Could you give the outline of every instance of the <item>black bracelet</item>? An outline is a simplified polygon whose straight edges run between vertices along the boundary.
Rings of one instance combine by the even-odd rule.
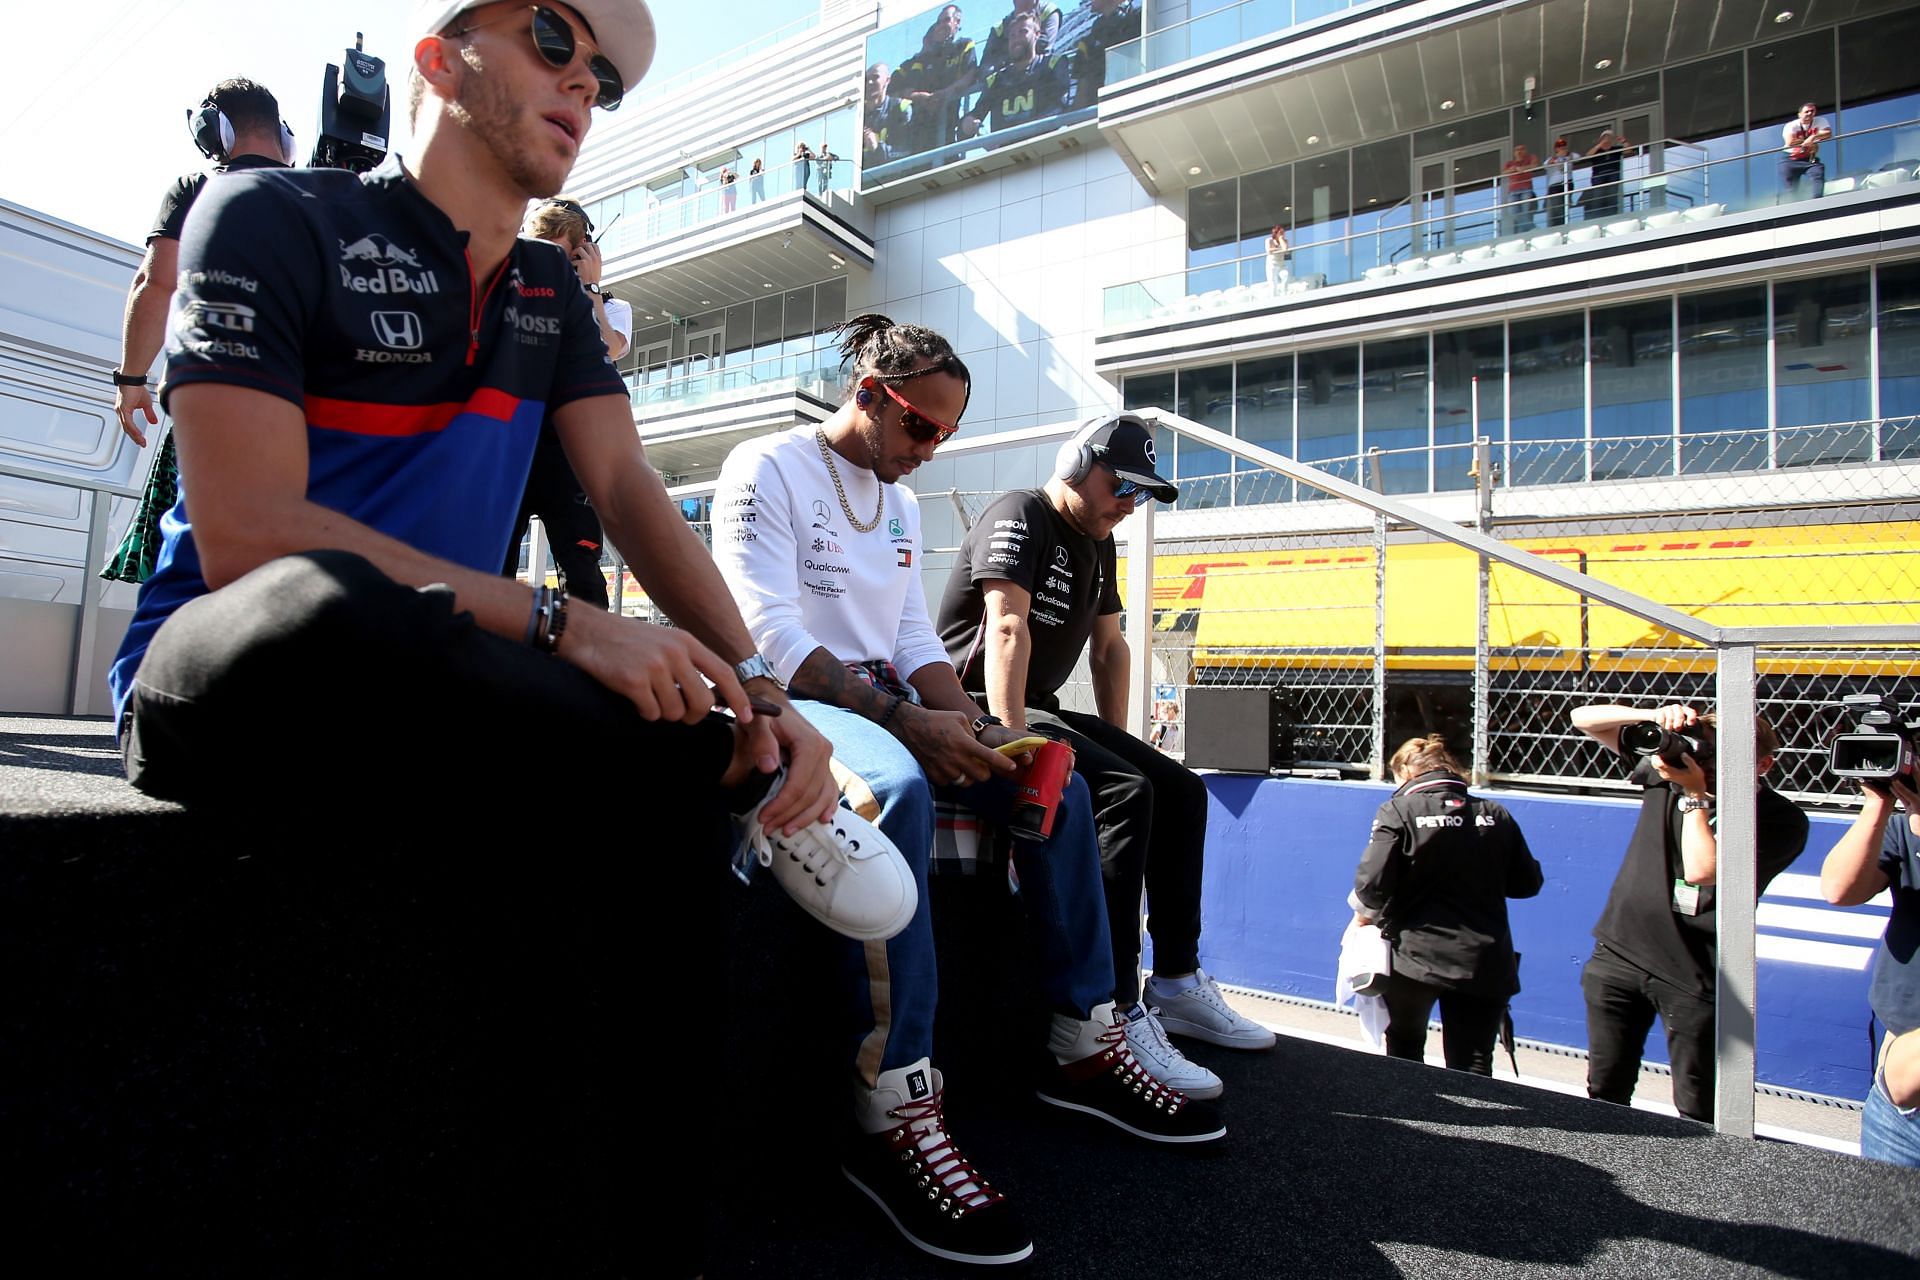
[[[880,728],[885,729],[898,710],[904,699],[894,694],[892,702],[877,722]]]
[[[564,588],[550,595],[536,642],[537,647],[547,654],[555,654],[566,627],[568,596]]]

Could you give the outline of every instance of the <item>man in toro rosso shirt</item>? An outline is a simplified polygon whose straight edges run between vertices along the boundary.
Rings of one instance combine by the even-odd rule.
[[[790,834],[835,812],[826,742],[798,714],[752,716],[746,691],[784,706],[712,562],[647,463],[582,287],[562,250],[516,236],[528,200],[560,191],[597,106],[611,106],[647,69],[655,38],[642,0],[467,4],[419,3],[411,84],[415,148],[372,173],[255,170],[210,184],[184,231],[163,401],[177,424],[183,496],[164,522],[165,545],[110,674],[129,778],[145,792],[206,807],[271,804],[282,815],[349,814],[356,843],[340,846],[343,875],[361,850],[443,860],[448,891],[500,917],[499,944],[458,962],[474,976],[447,996],[499,1019],[477,1077],[532,1057],[517,1017],[565,1029],[550,1058],[589,1085],[592,1063],[619,1063],[627,1091],[644,1091],[654,1066],[601,1017],[565,1021],[538,1002],[485,1004],[485,975],[512,974],[514,991],[547,983],[549,1003],[570,1008],[585,977],[630,984],[635,956],[607,964],[632,926],[672,962],[697,943],[699,877],[725,874],[727,815],[760,799],[784,756],[785,782],[757,812],[764,830]],[[678,631],[581,608],[498,576],[539,425],[548,412],[608,531]],[[622,789],[624,828],[583,814],[528,840],[508,798],[536,795],[562,767],[533,745],[563,739]],[[599,1147],[640,1140],[609,1118],[571,1115],[593,1091],[551,1080],[554,1138]],[[506,1123],[476,1103],[453,1163],[483,1170]],[[690,1108],[668,1107],[643,1133],[683,1162],[696,1144]],[[555,931],[513,927],[543,911],[578,915],[578,955],[554,946]],[[571,1193],[537,1185],[494,1188],[523,1218]],[[632,1149],[582,1158],[582,1173],[651,1163]],[[448,1077],[446,1108],[488,1092],[471,1072]],[[594,1194],[555,1212],[592,1216]],[[511,876],[499,852],[535,870]]]

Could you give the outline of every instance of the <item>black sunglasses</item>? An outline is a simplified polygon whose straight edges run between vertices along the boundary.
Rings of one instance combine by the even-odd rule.
[[[545,6],[529,5],[532,15],[530,36],[536,50],[549,65],[563,69],[571,65],[578,49],[573,26],[557,12]],[[588,67],[597,80],[599,89],[594,105],[609,111],[617,109],[623,99],[624,87],[619,72],[605,55],[596,50],[588,57]],[[458,36],[517,17],[519,10],[505,16],[459,29],[451,34]]]

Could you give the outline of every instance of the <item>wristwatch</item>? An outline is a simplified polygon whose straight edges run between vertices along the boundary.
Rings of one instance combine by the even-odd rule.
[[[990,714],[984,714],[971,722],[971,730],[976,739],[988,726],[1004,726],[1004,721]]]
[[[1709,798],[1697,798],[1689,796],[1682,796],[1676,805],[1680,812],[1691,812],[1703,810],[1712,811],[1714,802]]]
[[[117,386],[144,386],[148,380],[145,374],[129,374],[115,367],[111,375],[112,383]]]
[[[605,290],[597,284],[583,284],[584,290],[591,295],[598,296],[604,298],[607,296]]]
[[[787,686],[777,675],[773,667],[763,655],[757,652],[747,659],[733,665],[733,670],[739,680],[743,683],[753,679],[765,679],[770,681],[778,688],[785,690]]]

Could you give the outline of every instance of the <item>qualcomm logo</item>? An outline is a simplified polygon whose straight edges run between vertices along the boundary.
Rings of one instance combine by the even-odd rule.
[[[414,350],[420,347],[423,339],[421,322],[417,314],[410,311],[377,311],[372,313],[370,318],[376,338],[385,347],[398,350]]]

